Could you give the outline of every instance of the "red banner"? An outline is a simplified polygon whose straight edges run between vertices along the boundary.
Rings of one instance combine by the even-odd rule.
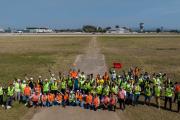
[[[122,67],[122,64],[120,63],[113,63],[113,67],[119,69],[123,68]]]

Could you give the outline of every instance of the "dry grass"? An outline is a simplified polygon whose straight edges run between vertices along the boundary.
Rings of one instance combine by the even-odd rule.
[[[13,80],[15,77],[23,79],[25,73],[36,78],[40,75],[47,77],[48,77],[48,69],[50,69],[55,72],[68,70],[70,66],[71,66],[75,59],[76,55],[83,53],[84,49],[86,45],[90,39],[90,37],[26,37],[28,36],[24,37],[20,36],[22,37],[0,37],[0,82],[2,82],[6,83]],[[29,109],[18,103],[15,103],[13,109],[7,110],[0,108],[0,120],[19,120]]]
[[[180,81],[180,47],[180,37],[99,37],[99,44],[100,42],[102,52],[105,54],[106,60],[108,67],[112,67],[112,63],[115,62],[121,62],[123,65],[123,69],[126,70],[130,67],[133,66],[139,66],[143,68],[143,71],[147,71],[151,73],[156,72],[165,72],[169,74],[167,75],[173,79],[173,81]],[[125,115],[127,119],[134,120],[179,120],[180,116],[180,114],[177,113],[164,110],[159,110],[155,107],[153,106],[149,107],[144,105],[140,105],[136,107],[130,106],[128,106],[125,112],[119,114]],[[176,110],[177,105],[173,104],[173,110]],[[154,98],[152,98],[152,103],[154,103]],[[144,99],[142,96],[141,98],[142,102]],[[162,107],[164,103],[162,100]]]

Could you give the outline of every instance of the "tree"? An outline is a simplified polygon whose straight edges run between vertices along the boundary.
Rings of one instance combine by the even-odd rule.
[[[96,26],[88,25],[84,25],[82,29],[84,32],[92,33],[93,32],[97,32],[97,27]]]
[[[116,25],[115,28],[119,28],[119,25]]]
[[[160,33],[161,31],[160,27],[159,29],[158,27],[156,30],[157,33]]]

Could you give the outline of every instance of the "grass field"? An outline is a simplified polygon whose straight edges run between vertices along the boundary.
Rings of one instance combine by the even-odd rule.
[[[90,37],[27,37],[23,36],[25,37],[0,37],[0,82],[6,83],[6,84],[10,81],[12,82],[16,76],[16,78],[24,79],[24,75],[25,73],[29,76],[34,76],[32,77],[37,78],[39,74],[45,77],[48,77],[48,70],[50,69],[56,73],[59,71],[63,71],[68,70],[74,61],[76,57],[76,55],[83,53],[83,49],[86,45],[90,39]],[[23,106],[24,105],[19,105],[19,103],[15,103],[14,106],[17,109],[4,110],[0,107],[0,120],[19,120],[28,110],[29,109]]]
[[[84,48],[88,46],[88,42],[92,37],[49,37],[18,36],[20,37],[0,37],[0,81],[4,83],[8,83],[8,81],[12,81],[15,77],[19,78],[23,78],[25,73],[36,78],[40,75],[48,77],[48,70],[50,69],[55,72],[68,70],[78,54],[82,54],[84,52]],[[108,68],[112,67],[112,62],[123,62],[123,69],[127,70],[131,66],[139,66],[143,68],[143,71],[147,71],[151,73],[156,72],[166,72],[171,77],[173,81],[179,81],[180,75],[180,37],[97,37],[98,42],[102,52],[105,55]],[[174,120],[179,120],[180,114],[164,110],[159,110],[153,106],[148,107],[144,105],[140,105],[136,107],[130,106],[123,112],[117,112],[124,115],[126,119],[133,120]],[[27,111],[32,110],[27,108],[15,102],[14,107],[17,109],[4,110],[0,107],[0,120],[18,120],[25,115]],[[175,104],[173,107],[175,111]]]
[[[168,73],[168,76],[174,81],[178,81],[180,82],[180,48],[180,37],[99,37],[98,40],[101,47],[101,50],[103,54],[104,54],[106,58],[106,62],[109,68],[112,67],[112,63],[115,62],[121,62],[123,65],[123,69],[127,71],[129,67],[134,66],[132,67],[138,66],[142,68],[142,71],[146,71],[150,73],[159,72],[164,72]],[[151,107],[144,105],[140,105],[136,107],[130,106],[126,107],[128,108],[122,114],[126,116],[127,119],[134,120],[146,120],[144,119],[151,120],[179,120],[180,116],[180,114],[177,113],[164,110],[159,110],[156,108],[152,106]],[[174,103],[173,108],[176,111],[176,107]],[[163,101],[161,101],[161,105],[165,105]],[[152,103],[154,103],[153,97],[152,99]],[[143,101],[143,97],[141,97],[142,102]]]

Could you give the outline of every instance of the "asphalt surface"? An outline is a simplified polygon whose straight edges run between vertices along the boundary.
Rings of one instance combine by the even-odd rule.
[[[43,108],[39,110],[34,115],[31,120],[60,120],[58,119],[67,120],[121,120],[120,116],[122,116],[117,112],[98,110],[99,111],[86,110],[79,107],[68,107],[64,108],[55,106],[53,107],[47,108]],[[85,53],[86,54],[78,55],[75,61],[75,64],[76,62],[78,68],[79,68],[87,74],[95,73],[96,74],[98,73],[103,74],[107,69],[106,65],[105,64],[105,60],[104,55],[100,53],[96,39],[96,37],[92,37],[92,40],[90,41]]]

